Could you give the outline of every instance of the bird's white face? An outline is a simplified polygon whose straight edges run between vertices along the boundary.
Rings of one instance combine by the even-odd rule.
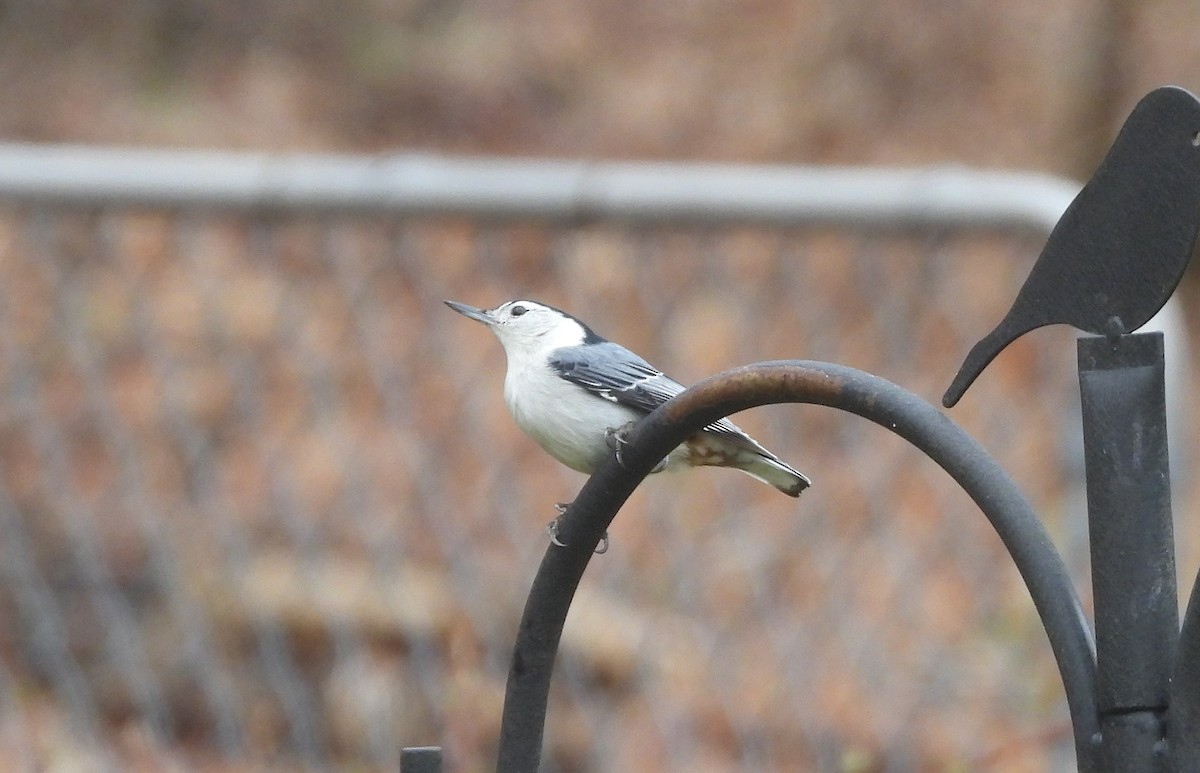
[[[491,310],[484,310],[449,301],[445,302],[452,308],[467,317],[487,325],[495,334],[509,354],[526,355],[550,351],[562,347],[580,345],[588,335],[587,329],[575,319],[554,308],[532,301],[520,299],[506,302]]]

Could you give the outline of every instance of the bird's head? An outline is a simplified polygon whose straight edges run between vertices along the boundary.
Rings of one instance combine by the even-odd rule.
[[[506,302],[491,310],[481,309],[453,301],[445,301],[447,306],[469,318],[487,325],[497,337],[509,354],[527,355],[601,340],[584,324],[572,316],[556,308],[533,301],[520,299]]]

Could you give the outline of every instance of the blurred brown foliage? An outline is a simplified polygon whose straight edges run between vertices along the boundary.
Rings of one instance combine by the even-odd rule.
[[[103,0],[4,0],[0,10],[0,138],[13,139],[285,149],[436,149],[452,152],[824,163],[960,163],[1039,169],[1075,176],[1087,175],[1117,125],[1142,92],[1167,82],[1197,88],[1199,6],[1188,1],[1070,0],[1058,3],[912,0],[757,2],[589,0],[507,0],[502,2],[329,0],[107,2]]]

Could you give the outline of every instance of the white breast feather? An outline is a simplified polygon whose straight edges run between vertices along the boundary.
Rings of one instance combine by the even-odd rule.
[[[518,426],[552,456],[570,468],[590,474],[606,456],[612,453],[605,440],[604,429],[616,429],[640,417],[640,413],[616,403],[614,398],[604,399],[562,379],[546,365],[532,367],[528,364],[510,359],[506,375],[504,393],[506,403]]]

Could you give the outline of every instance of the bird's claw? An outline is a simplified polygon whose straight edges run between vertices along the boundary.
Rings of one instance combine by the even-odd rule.
[[[566,544],[559,540],[558,533],[559,520],[556,518],[547,524],[546,530],[552,544],[559,547],[566,547]]]
[[[614,428],[610,427],[605,430],[605,441],[608,446],[613,452],[618,463],[624,468],[626,467],[623,458],[623,449],[628,443],[628,434],[634,425],[632,421],[618,428]]]
[[[570,503],[555,503],[554,507],[558,515],[546,525],[546,531],[550,538],[551,543],[559,547],[566,547],[566,544],[559,540],[558,536],[559,524],[562,517],[565,513]]]
[[[630,422],[618,427],[609,427],[604,432],[604,440],[617,458],[617,464],[625,468],[625,460],[621,453],[629,443],[629,431],[634,429],[635,421]],[[651,472],[659,472],[662,466],[661,461]]]
[[[566,547],[566,543],[562,542],[558,537],[560,521],[569,506],[569,503],[555,503],[554,506],[559,515],[547,524],[546,530],[552,544],[558,547]],[[599,555],[607,552],[610,544],[608,533],[605,531],[600,543],[594,550],[594,554]]]
[[[628,443],[628,434],[636,423],[631,421],[619,428],[607,428],[604,435],[607,446],[612,450],[619,465],[624,469],[628,469],[623,458],[623,449]],[[649,474],[659,473],[667,467],[667,458],[663,458],[651,469]]]

